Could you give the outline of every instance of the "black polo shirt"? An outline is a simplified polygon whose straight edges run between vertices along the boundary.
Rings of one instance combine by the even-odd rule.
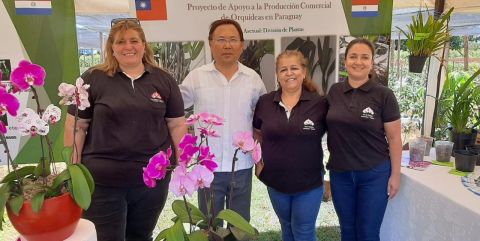
[[[144,74],[133,81],[120,70],[111,77],[99,70],[87,71],[82,76],[86,84],[90,84],[89,93],[89,99],[91,107],[79,112],[79,117],[85,119],[91,119],[86,138],[82,155],[82,161],[91,172],[97,184],[112,186],[126,186],[143,185],[142,167],[146,166],[149,158],[161,150],[165,150],[173,145],[168,130],[165,118],[176,118],[184,115],[183,101],[177,84],[169,74],[157,67],[146,65]],[[75,111],[74,106],[69,106],[68,113],[74,115]]]
[[[358,88],[351,87],[347,81],[334,84],[330,89],[327,97],[329,108],[327,116],[328,136],[328,146],[330,153],[330,157],[326,168],[338,171],[366,170],[390,159],[389,152],[389,147],[385,136],[384,123],[394,121],[400,119],[400,114],[397,101],[392,91],[386,87],[370,80]]]
[[[322,185],[324,169],[323,162],[322,137],[326,131],[325,121],[327,110],[327,103],[325,98],[317,94],[303,89],[300,99],[296,106],[292,109],[289,120],[287,118],[286,111],[279,103],[281,100],[281,90],[271,92],[260,97],[256,107],[253,122],[253,127],[262,131],[262,156],[265,165],[260,175],[259,179],[268,186],[285,193],[296,193],[310,190]]]

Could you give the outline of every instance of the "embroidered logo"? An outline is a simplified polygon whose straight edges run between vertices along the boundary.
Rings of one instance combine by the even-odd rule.
[[[373,120],[374,118],[374,114],[375,114],[373,110],[369,107],[366,107],[362,112],[362,113],[361,117],[364,118]]]
[[[309,130],[314,131],[315,129],[314,122],[309,119],[306,119],[303,124],[304,124],[303,129],[304,130]]]
[[[151,94],[150,100],[153,102],[159,103],[163,103],[164,102],[161,96],[158,92],[155,91],[155,92]]]

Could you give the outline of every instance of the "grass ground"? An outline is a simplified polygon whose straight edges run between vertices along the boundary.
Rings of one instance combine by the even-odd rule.
[[[251,214],[252,218],[251,223],[260,233],[257,239],[259,241],[281,241],[281,236],[280,225],[271,205],[265,185],[255,178],[254,178],[252,194],[252,201]],[[332,241],[339,240],[340,234],[338,220],[331,201],[327,202],[322,202],[319,215],[317,219],[317,236],[319,241]],[[156,235],[162,230],[172,225],[171,218],[173,218],[174,214],[171,209],[171,204],[174,199],[173,195],[170,195],[164,210],[162,213],[157,225],[155,232]],[[18,234],[13,228],[5,215],[6,222],[3,225],[3,231],[0,231],[0,240],[5,241],[14,241]],[[189,202],[196,203],[196,197],[192,197]]]

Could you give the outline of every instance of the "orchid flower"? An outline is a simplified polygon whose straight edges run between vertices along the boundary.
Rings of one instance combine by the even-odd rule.
[[[20,104],[17,98],[13,95],[9,93],[3,88],[0,87],[0,116],[4,116],[7,112],[12,116],[16,116],[18,110],[20,106]]]
[[[252,151],[255,147],[255,142],[252,136],[252,133],[248,131],[240,131],[233,134],[233,146],[240,149],[241,150],[246,153]]]
[[[199,115],[193,114],[189,116],[186,120],[185,124],[189,125],[193,125],[194,124],[198,121],[199,121],[200,117]]]
[[[156,179],[154,178],[149,177],[146,171],[146,168],[143,168],[143,180],[147,187],[152,188],[154,188],[156,185]]]
[[[58,107],[52,104],[50,104],[46,109],[42,115],[42,120],[46,122],[46,123],[53,124],[57,123],[60,120],[61,116],[61,109]]]
[[[211,128],[199,127],[200,133],[204,135],[205,136],[215,137],[219,137],[220,136],[216,131]]]
[[[167,171],[167,169],[170,164],[170,160],[169,160],[172,154],[172,152],[171,148],[168,148],[166,153],[162,151],[158,153],[151,158],[150,158],[149,162],[147,166],[144,170],[144,180],[145,182],[145,177],[147,177],[151,179],[161,179],[165,178]],[[148,186],[147,182],[144,183]]]
[[[17,121],[19,125],[18,127],[18,131],[20,132],[22,136],[30,135],[34,136],[37,134],[42,136],[47,135],[49,131],[49,127],[48,123],[41,119],[37,113],[31,109],[30,108],[26,108],[22,113],[22,114],[16,117]]]
[[[30,88],[30,86],[43,86],[46,75],[45,69],[39,65],[33,64],[26,60],[22,60],[17,68],[12,71],[11,76],[11,81],[13,85],[21,90],[26,90]]]
[[[90,85],[84,84],[84,80],[81,77],[77,78],[75,86],[70,84],[61,83],[58,88],[59,92],[58,95],[63,98],[60,100],[60,104],[65,105],[77,105],[79,110],[84,110],[91,106],[88,99],[89,95],[87,90],[89,89]]]
[[[192,180],[184,166],[179,166],[174,169],[172,176],[172,178],[169,184],[169,190],[177,196],[177,197],[187,195],[191,196],[196,190],[195,181]]]
[[[214,179],[214,175],[212,171],[210,171],[207,167],[200,165],[198,165],[194,167],[189,175],[189,176],[194,182],[196,188],[209,188],[211,183]]]
[[[186,134],[181,140],[179,144],[179,148],[180,154],[179,159],[180,165],[187,167],[194,155],[198,152],[199,148],[199,147],[196,146],[197,137],[190,134]]]
[[[215,155],[214,154],[210,152],[210,148],[207,146],[203,146],[201,147],[200,148],[200,154],[198,159],[199,159],[201,165],[205,166],[206,168],[212,172],[215,171],[218,166],[214,159]]]
[[[224,119],[221,117],[217,115],[204,112],[201,113],[197,115],[199,115],[199,119],[203,122],[208,125],[223,125]]]
[[[252,157],[256,165],[259,161],[260,161],[262,156],[262,152],[260,143],[256,142],[255,146],[252,152]]]

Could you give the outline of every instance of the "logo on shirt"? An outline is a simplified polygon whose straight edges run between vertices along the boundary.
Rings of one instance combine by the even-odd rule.
[[[365,108],[362,112],[362,113],[361,117],[364,118],[373,120],[374,118],[374,111],[369,107]]]
[[[303,129],[304,130],[309,130],[313,131],[315,130],[314,123],[314,122],[309,119],[306,119],[303,124],[304,124]]]
[[[159,103],[163,103],[164,102],[161,96],[158,92],[155,91],[155,92],[151,94],[150,100],[153,102]]]

